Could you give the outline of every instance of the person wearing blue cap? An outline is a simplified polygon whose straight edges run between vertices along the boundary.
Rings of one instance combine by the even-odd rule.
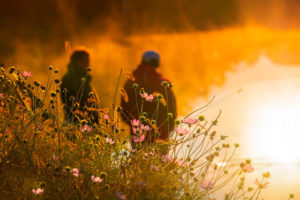
[[[131,136],[134,138],[131,143],[140,142],[153,142],[157,139],[168,140],[170,133],[174,127],[174,119],[177,117],[175,97],[168,80],[163,77],[157,70],[160,64],[160,55],[154,51],[145,51],[142,57],[141,64],[132,72],[133,78],[127,80],[124,86],[124,90],[126,91],[128,97],[128,101],[122,98],[121,104],[123,111],[123,119],[128,125],[132,126],[132,120],[139,120],[139,124],[140,126],[145,127],[146,124],[143,124],[140,119],[141,113],[147,113],[147,118],[151,120],[155,120],[157,125],[159,134],[157,136],[153,127],[152,127],[151,131],[147,131],[144,136],[137,139],[138,138],[135,127],[131,127]],[[165,103],[161,100],[162,103],[157,104],[158,93],[162,95]],[[169,114],[169,120],[167,119]]]

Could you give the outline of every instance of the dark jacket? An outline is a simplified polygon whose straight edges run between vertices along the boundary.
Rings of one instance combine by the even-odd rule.
[[[68,70],[67,74],[63,77],[61,87],[61,98],[64,105],[65,120],[72,122],[78,122],[78,117],[81,121],[83,113],[87,110],[86,108],[90,106],[88,103],[89,95],[92,90],[90,84],[91,76],[81,69],[70,64],[68,66]],[[88,112],[89,115],[93,117],[92,122],[98,122],[98,114],[95,112]],[[76,103],[79,103],[79,107],[76,108]]]
[[[139,110],[141,109],[141,100],[139,92],[140,88],[144,88],[146,93],[151,94],[155,92],[158,92],[162,94],[167,102],[168,107],[160,103],[159,106],[159,111],[158,115],[153,117],[157,122],[158,127],[163,123],[165,124],[159,128],[160,135],[159,139],[168,140],[170,132],[174,129],[174,120],[177,116],[176,105],[175,97],[173,92],[170,88],[166,88],[167,92],[167,96],[165,89],[161,84],[164,81],[168,81],[159,74],[154,67],[141,64],[132,74],[136,78],[135,82],[129,79],[124,85],[124,89],[127,93],[129,102],[128,100],[127,104],[122,98],[121,104],[124,113],[128,118],[123,115],[123,120],[129,125],[131,125],[128,117],[130,120],[139,118],[137,109],[136,105],[135,94],[135,90],[131,87],[133,87],[133,83],[137,83],[140,86],[137,90],[137,98]],[[148,117],[151,119],[156,109],[157,103],[153,102],[149,102],[145,101],[143,105],[143,111],[148,113]],[[173,114],[173,118],[169,120],[169,123],[164,123],[167,118],[168,112]],[[155,138],[153,135],[149,136],[146,135],[146,140],[153,142]]]

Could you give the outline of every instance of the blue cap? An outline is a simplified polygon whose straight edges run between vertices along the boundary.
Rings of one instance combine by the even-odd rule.
[[[150,60],[154,60],[153,59],[158,61],[159,64],[160,60],[160,57],[158,53],[152,50],[144,52],[143,56],[142,57],[142,61],[147,62],[152,61]]]

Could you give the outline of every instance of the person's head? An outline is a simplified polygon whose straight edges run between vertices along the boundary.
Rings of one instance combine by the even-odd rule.
[[[75,50],[72,54],[70,59],[70,63],[75,67],[77,67],[85,71],[87,71],[90,64],[89,57],[89,53],[85,50]]]
[[[148,51],[144,52],[143,56],[142,57],[142,64],[154,67],[155,68],[157,68],[159,66],[160,62],[160,57],[158,53],[154,51],[150,50],[152,51]]]

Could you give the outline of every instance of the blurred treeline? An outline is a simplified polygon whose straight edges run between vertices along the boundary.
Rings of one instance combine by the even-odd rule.
[[[205,30],[232,24],[237,20],[237,0],[139,0],[135,1],[129,0],[63,0],[17,0],[5,1],[1,0],[0,25],[0,60],[2,56],[8,56],[14,53],[14,42],[33,40],[33,42],[41,41],[47,43],[51,43],[52,48],[62,49],[62,42],[75,36],[85,35],[87,32],[100,33],[113,30],[117,34],[130,34],[166,32],[198,30]]]

